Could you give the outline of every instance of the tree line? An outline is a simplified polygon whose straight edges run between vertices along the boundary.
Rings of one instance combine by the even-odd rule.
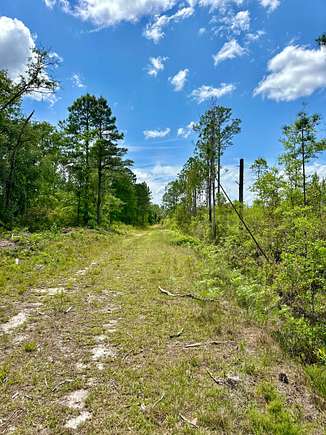
[[[16,226],[26,226],[32,229],[47,227],[54,225],[82,225],[86,226],[109,225],[113,221],[120,221],[128,224],[143,225],[156,222],[159,215],[159,208],[151,204],[151,192],[146,183],[138,183],[135,175],[132,171],[133,162],[126,157],[127,149],[121,145],[125,135],[117,128],[117,122],[106,99],[87,94],[76,99],[68,109],[68,116],[55,126],[45,122],[34,121],[34,111],[27,115],[23,114],[22,99],[26,96],[37,93],[43,95],[56,90],[58,83],[50,75],[51,67],[55,66],[55,60],[45,51],[35,50],[25,73],[16,81],[10,80],[6,71],[0,71],[0,225],[9,228]]]
[[[321,119],[320,114],[309,114],[304,111],[299,112],[295,120],[282,128],[281,141],[284,150],[279,157],[277,165],[270,165],[262,155],[250,165],[255,179],[250,188],[254,195],[253,204],[242,204],[238,201],[230,202],[223,192],[222,171],[223,157],[235,136],[240,133],[241,120],[232,117],[232,109],[213,104],[200,118],[193,130],[198,134],[194,154],[187,161],[176,179],[168,184],[163,200],[166,222],[175,225],[185,232],[215,246],[221,261],[225,258],[233,270],[240,270],[250,284],[241,296],[242,303],[258,305],[263,313],[272,302],[272,309],[280,309],[286,320],[280,335],[282,343],[293,353],[311,362],[326,361],[326,332],[324,327],[326,316],[326,180],[312,170],[311,164],[326,148],[326,141],[319,130]]]

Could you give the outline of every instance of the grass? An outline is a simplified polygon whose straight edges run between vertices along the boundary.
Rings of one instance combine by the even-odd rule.
[[[27,321],[11,333],[0,336],[0,396],[4,398],[0,404],[1,419],[0,431],[12,426],[19,433],[36,433],[46,428],[57,434],[70,433],[64,426],[66,421],[81,412],[63,405],[63,399],[69,393],[83,389],[88,391],[85,408],[92,416],[78,431],[94,434],[113,433],[166,434],[255,433],[292,434],[297,433],[318,434],[325,423],[324,415],[318,409],[306,378],[299,367],[287,360],[267,333],[257,327],[237,305],[220,290],[229,272],[213,258],[207,259],[192,242],[180,240],[178,234],[161,229],[132,230],[124,228],[123,234],[101,234],[95,231],[78,231],[72,234],[39,237],[28,257],[22,253],[31,242],[27,241],[13,254],[0,253],[6,279],[2,294],[6,320],[24,308],[29,314]],[[215,302],[203,302],[185,298],[171,298],[159,292],[159,286],[175,293],[194,292],[202,296],[214,296]],[[99,346],[112,352],[100,361],[93,360],[93,351]],[[279,372],[286,372],[290,380],[289,385],[279,383]],[[227,383],[228,376],[239,376],[240,383],[233,387]],[[17,256],[23,258],[21,266],[14,268],[11,260]],[[65,290],[53,295],[47,294],[46,289],[61,287]],[[216,383],[208,374],[208,370],[220,382]],[[194,343],[201,343],[196,347],[184,347]],[[42,268],[35,269],[35,264],[44,264]]]

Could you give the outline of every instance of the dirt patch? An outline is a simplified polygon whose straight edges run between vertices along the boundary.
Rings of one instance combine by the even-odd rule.
[[[109,357],[113,358],[116,357],[117,353],[115,349],[109,346],[103,344],[99,344],[93,348],[92,349],[92,358],[95,362],[96,361]]]
[[[78,429],[79,426],[84,423],[92,417],[91,413],[87,411],[83,411],[79,416],[71,418],[66,422],[65,427],[65,428],[74,430]]]
[[[71,409],[83,409],[85,406],[85,402],[89,393],[87,390],[81,389],[83,390],[78,390],[71,393],[66,396],[61,402],[61,404]]]
[[[64,293],[65,292],[65,288],[63,287],[56,287],[52,288],[41,288],[33,289],[33,291],[39,294],[44,294],[46,295],[53,296]]]
[[[19,327],[25,323],[28,317],[29,313],[27,310],[24,310],[19,313],[13,317],[7,322],[1,325],[0,326],[0,331],[4,332],[5,333],[9,333],[13,330]]]

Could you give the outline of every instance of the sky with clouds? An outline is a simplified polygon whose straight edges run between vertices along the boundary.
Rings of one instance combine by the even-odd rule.
[[[59,64],[53,73],[60,83],[60,88],[55,96],[45,94],[42,101],[34,95],[24,101],[25,109],[35,108],[39,119],[55,123],[66,117],[68,106],[79,96],[87,92],[106,97],[118,120],[118,126],[125,134],[125,144],[129,149],[129,157],[134,160],[134,170],[139,180],[149,182],[155,201],[160,201],[166,183],[173,178],[193,151],[196,139],[192,128],[214,97],[219,104],[232,107],[234,115],[242,120],[242,131],[223,157],[225,184],[232,195],[236,194],[237,165],[240,158],[245,158],[248,167],[256,157],[262,156],[274,163],[282,148],[279,142],[282,126],[292,121],[304,103],[309,112],[317,112],[326,118],[326,49],[317,48],[315,39],[326,30],[326,0],[183,0],[0,0],[0,69],[6,69],[13,80],[23,72],[33,47],[38,46],[49,50]],[[312,164],[310,169],[326,176],[325,157]],[[325,118],[320,126],[320,134],[326,135],[326,122]],[[248,169],[246,175],[247,187],[252,178]]]

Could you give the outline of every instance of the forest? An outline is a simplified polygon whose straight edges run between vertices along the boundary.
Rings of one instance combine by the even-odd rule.
[[[25,226],[32,230],[48,228],[54,225],[59,227],[80,225],[92,227],[99,225],[108,225],[113,221],[120,221],[132,225],[143,225],[156,222],[160,210],[151,204],[149,187],[144,183],[138,183],[135,175],[131,170],[133,162],[125,157],[127,149],[122,146],[124,135],[118,129],[116,120],[106,99],[87,94],[74,101],[68,109],[67,117],[55,126],[48,123],[33,120],[34,112],[25,115],[22,110],[22,99],[33,92],[41,94],[54,91],[58,86],[57,82],[46,74],[49,68],[55,69],[55,62],[46,51],[35,50],[33,57],[30,61],[26,75],[17,82],[12,82],[5,71],[0,72],[0,224],[6,229]]]

